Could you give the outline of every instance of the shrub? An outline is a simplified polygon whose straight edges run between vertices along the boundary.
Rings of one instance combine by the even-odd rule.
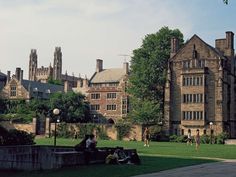
[[[158,139],[158,135],[160,135],[161,129],[161,127],[157,125],[152,125],[154,126],[149,126],[150,136],[151,140],[157,140]]]
[[[99,139],[104,140],[109,140],[110,139],[107,134],[106,131],[102,128],[98,127],[97,126],[98,134]]]
[[[75,136],[74,135],[69,129],[69,128],[65,122],[61,123],[60,123],[57,128],[57,136],[60,137],[67,138]]]
[[[219,134],[216,136],[216,143],[219,144],[224,144],[225,140],[229,138],[229,134],[225,132],[223,132]]]
[[[176,135],[171,135],[169,138],[170,142],[177,142],[177,140],[178,136]]]
[[[5,136],[4,145],[30,145],[35,144],[34,141],[34,135],[28,133],[24,131],[13,129],[8,132],[8,136],[6,138]]]
[[[96,125],[91,123],[86,123],[88,124],[77,124],[77,128],[78,126],[79,132],[78,136],[79,138],[83,138],[86,136],[84,135],[91,134],[92,134],[94,129],[96,128]]]
[[[211,141],[211,137],[208,135],[205,134],[200,137],[202,145],[203,144],[209,144]],[[213,137],[212,138],[213,140]]]
[[[176,142],[181,143],[186,142],[187,138],[187,136],[185,135],[179,135],[181,136],[175,135],[171,135],[169,138],[170,142]]]
[[[131,129],[131,125],[130,123],[118,122],[119,123],[115,124],[115,128],[117,129],[117,138],[118,140],[122,140],[124,137],[128,135]]]

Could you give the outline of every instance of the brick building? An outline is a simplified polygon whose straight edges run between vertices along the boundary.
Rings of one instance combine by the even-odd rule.
[[[128,77],[129,71],[129,66],[127,62],[123,63],[123,68],[117,68],[103,69],[103,60],[97,59],[96,67],[96,71],[93,75],[90,80],[86,79],[87,78],[78,81],[77,88],[72,89],[76,92],[81,92],[86,95],[88,100],[90,104],[91,115],[95,122],[106,122],[113,123],[122,118],[126,118],[129,108],[129,104],[128,95],[126,91]]]
[[[226,32],[226,39],[215,39],[215,48],[209,45],[196,35],[195,35],[179,50],[178,39],[172,37],[171,44],[171,56],[168,62],[167,80],[165,90],[165,105],[164,109],[165,129],[171,134],[186,135],[189,129],[191,130],[192,134],[195,134],[197,128],[200,130],[200,134],[212,134],[216,135],[224,131],[228,132],[232,138],[236,138],[236,117],[235,92],[236,88],[235,71],[234,38],[234,32]]]

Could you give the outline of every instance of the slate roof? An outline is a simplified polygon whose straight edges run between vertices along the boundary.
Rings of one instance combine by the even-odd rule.
[[[5,76],[7,75],[1,72],[0,73],[0,79],[6,79],[7,76]]]
[[[22,84],[24,88],[28,91],[29,91],[29,89],[33,91],[34,91],[35,88],[37,88],[37,92],[44,92],[42,93],[48,92],[49,89],[50,91],[50,93],[59,92],[59,91],[63,92],[64,90],[64,86],[52,84],[47,83],[43,83],[34,81],[26,80],[22,80]]]
[[[110,83],[119,82],[125,74],[125,69],[121,68],[112,68],[110,69],[105,69],[100,72],[94,74],[90,80],[90,83]]]

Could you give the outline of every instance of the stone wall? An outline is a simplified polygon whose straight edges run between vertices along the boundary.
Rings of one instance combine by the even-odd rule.
[[[9,130],[12,129],[22,130],[27,132],[30,133],[36,134],[36,118],[33,118],[33,122],[29,124],[18,124],[7,121],[0,122],[0,125],[4,127]],[[133,140],[142,141],[142,125],[132,125],[132,127],[130,132],[125,138],[124,136],[124,140],[128,141]],[[114,124],[96,124],[98,125],[106,132],[109,138],[113,140],[117,140],[117,131]],[[55,125],[54,123],[50,123],[50,119],[48,118],[46,118],[45,125],[45,136],[48,136],[53,133],[55,129]],[[73,130],[76,129],[79,131],[77,126],[75,125],[77,124],[67,123],[68,127]]]

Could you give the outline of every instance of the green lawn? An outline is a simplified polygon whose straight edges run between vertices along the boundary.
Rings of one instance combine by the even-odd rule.
[[[184,143],[161,142],[152,142],[150,143],[150,147],[145,147],[143,146],[143,142],[133,141],[118,141],[100,140],[102,141],[98,141],[98,146],[102,147],[106,146],[107,147],[113,147],[120,146],[126,148],[136,148],[139,154],[148,155],[158,155],[165,156],[170,155],[180,157],[202,157],[215,158],[232,159],[236,159],[236,146],[232,145],[228,145],[206,144],[201,144],[200,147],[199,151],[196,151],[194,145],[190,146],[191,145],[188,146]],[[79,140],[72,141],[71,139],[57,139],[57,144],[59,145],[74,146],[74,145],[79,143],[81,141]],[[53,139],[47,138],[45,139],[36,139],[36,143],[39,144],[43,144],[52,145],[53,143]]]
[[[216,160],[200,158],[195,158],[198,157],[221,158],[230,159],[236,159],[236,150],[235,146],[219,145],[201,145],[200,149],[197,153],[194,146],[186,146],[186,144],[177,143],[159,142],[151,142],[150,147],[144,147],[142,142],[138,142],[132,141],[128,142],[122,141],[106,141],[102,140],[98,142],[98,146],[105,146],[110,147],[121,146],[125,148],[136,148],[140,156],[142,164],[140,165],[94,165],[84,166],[54,170],[44,171],[24,172],[4,171],[0,172],[0,176],[15,177],[82,177],[127,177],[135,175],[156,172],[174,168],[198,164],[204,163],[215,162]],[[79,140],[72,141],[71,139],[57,139],[57,145],[64,145],[73,146],[79,142]],[[46,139],[36,139],[37,144],[42,144],[53,145],[53,139],[48,138]]]

